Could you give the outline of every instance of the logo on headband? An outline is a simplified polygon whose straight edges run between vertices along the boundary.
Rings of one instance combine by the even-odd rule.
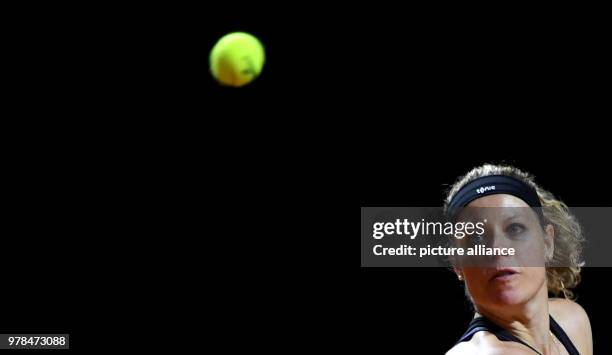
[[[495,185],[491,185],[493,186],[487,186],[476,189],[476,192],[479,194],[481,194],[487,191],[495,190]]]

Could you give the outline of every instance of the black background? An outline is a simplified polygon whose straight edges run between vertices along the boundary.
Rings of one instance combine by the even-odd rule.
[[[6,132],[8,191],[15,201],[5,215],[9,233],[2,266],[13,285],[2,293],[5,311],[1,327],[7,332],[71,332],[74,345],[97,347],[101,341],[100,331],[140,329],[136,322],[146,322],[160,329],[199,330],[213,309],[225,313],[215,325],[228,338],[259,346],[279,346],[283,339],[317,351],[327,339],[335,350],[356,346],[376,351],[425,349],[422,353],[445,352],[464,330],[471,316],[461,287],[450,271],[438,269],[366,269],[357,267],[358,250],[346,226],[355,224],[359,206],[439,206],[446,186],[471,168],[485,162],[507,162],[535,174],[537,181],[571,206],[606,206],[611,193],[603,187],[609,158],[606,127],[609,72],[602,20],[574,9],[535,10],[455,8],[439,5],[428,9],[385,4],[304,4],[257,6],[235,3],[228,7],[147,5],[134,7],[52,8],[32,7],[11,15],[16,24],[8,38],[13,48],[8,74],[15,78],[8,90]],[[233,31],[247,31],[259,37],[266,47],[267,61],[260,77],[241,89],[218,86],[208,72],[208,55],[218,37]],[[605,336],[605,269],[586,269],[577,293],[592,322],[596,353],[612,348]],[[248,230],[230,238],[208,238],[213,224],[225,229],[238,225]],[[241,257],[219,263],[220,250],[233,250]],[[159,227],[172,213],[182,215],[166,231]],[[197,320],[197,327],[175,321],[178,315]],[[272,324],[265,337],[255,335],[265,322]],[[239,211],[241,223],[232,218]]]

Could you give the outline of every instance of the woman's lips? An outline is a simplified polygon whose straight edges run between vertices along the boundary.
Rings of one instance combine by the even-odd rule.
[[[519,272],[516,270],[512,268],[505,268],[501,269],[497,269],[493,274],[491,278],[491,281],[508,281],[512,280],[517,277],[518,277]]]

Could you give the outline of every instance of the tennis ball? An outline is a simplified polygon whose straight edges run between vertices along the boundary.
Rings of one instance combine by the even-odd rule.
[[[248,84],[257,77],[261,73],[265,60],[265,53],[263,45],[257,38],[250,34],[242,32],[234,32],[223,36],[214,46],[210,54],[210,70],[214,78],[220,83],[224,85],[238,87]]]

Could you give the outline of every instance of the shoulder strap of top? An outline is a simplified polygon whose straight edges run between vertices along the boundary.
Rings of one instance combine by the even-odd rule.
[[[499,340],[506,341],[512,341],[520,343],[530,348],[539,354],[537,350],[532,347],[506,330],[498,326],[486,318],[481,316],[481,317],[472,320],[469,325],[467,331],[462,336],[457,343],[468,341],[473,337],[473,335],[480,331],[487,331],[495,335]],[[550,330],[559,340],[564,346],[570,355],[579,355],[578,351],[568,336],[558,323],[550,315]]]
[[[564,346],[570,355],[579,355],[579,352],[563,329],[560,326],[551,316],[550,319],[550,327],[551,331],[559,340]]]

